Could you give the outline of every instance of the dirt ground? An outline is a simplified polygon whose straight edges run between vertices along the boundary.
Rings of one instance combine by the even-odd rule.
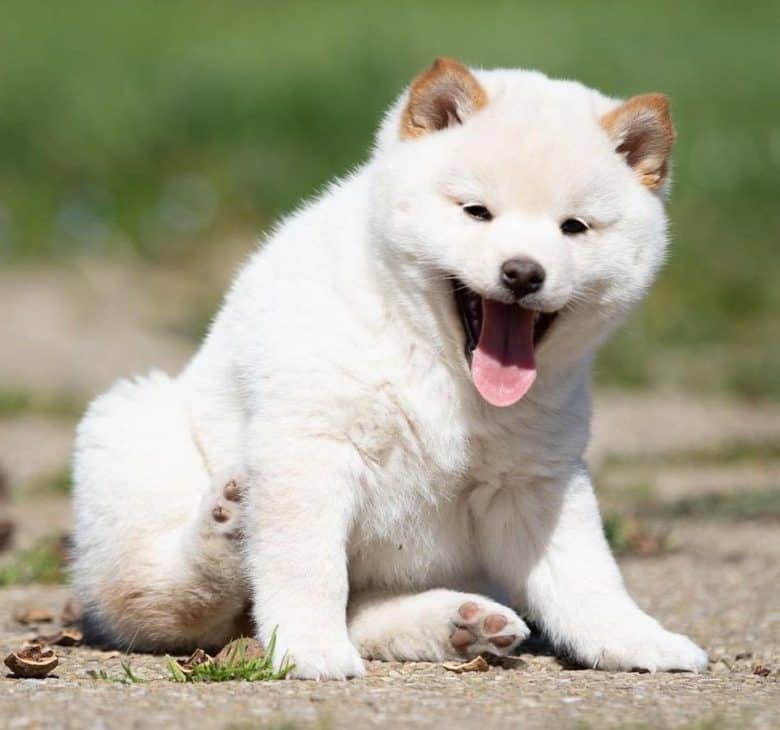
[[[493,667],[485,673],[454,674],[437,665],[370,663],[367,678],[345,682],[282,682],[181,685],[170,681],[164,658],[59,647],[60,666],[44,680],[12,678],[0,670],[0,728],[56,727],[415,728],[599,728],[603,727],[780,728],[780,406],[670,393],[645,394],[613,392],[598,394],[590,459],[608,515],[614,515],[627,537],[621,563],[629,586],[641,605],[672,629],[688,633],[710,651],[711,665],[704,675],[607,673],[572,668],[559,662],[536,640],[520,648],[523,663],[512,669]],[[0,345],[0,393],[26,393],[25,405],[0,411],[0,467],[7,476],[9,497],[0,502],[0,517],[15,524],[14,545],[0,553],[0,569],[42,537],[67,531],[70,521],[67,494],[57,483],[67,464],[77,406],[118,376],[159,364],[175,371],[191,351],[192,311],[202,309],[203,290],[218,290],[238,257],[226,254],[214,265],[184,277],[176,270],[150,272],[131,266],[0,273],[0,306],[6,315]],[[0,587],[0,658],[37,633],[52,633],[68,586],[35,584]],[[23,626],[13,616],[30,605],[53,609],[55,621]],[[139,682],[123,682],[122,662],[128,662]]]

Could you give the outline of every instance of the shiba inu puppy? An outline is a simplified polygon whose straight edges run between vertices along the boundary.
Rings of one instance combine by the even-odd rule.
[[[663,202],[674,136],[666,97],[651,93],[620,102],[576,83],[518,70],[475,71],[443,58],[412,82],[383,120],[370,161],[282,222],[240,272],[200,351],[175,379],[158,372],[116,385],[91,405],[78,430],[75,458],[75,587],[86,608],[92,637],[134,648],[165,651],[220,644],[232,636],[247,605],[260,640],[277,633],[278,660],[293,660],[298,678],[345,678],[363,674],[362,658],[430,660],[511,651],[529,634],[522,616],[536,624],[559,650],[588,666],[614,670],[704,670],[708,656],[686,637],[666,630],[631,600],[604,537],[598,506],[582,456],[589,434],[591,365],[597,348],[645,293],[664,258],[667,224]]]

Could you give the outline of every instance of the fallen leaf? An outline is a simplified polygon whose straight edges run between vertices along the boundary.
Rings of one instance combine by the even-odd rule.
[[[489,671],[489,666],[486,660],[483,656],[479,655],[466,663],[446,663],[442,664],[443,668],[454,673],[477,672],[484,672]]]
[[[32,606],[25,609],[19,610],[14,613],[14,617],[17,622],[23,624],[30,624],[50,622],[54,619],[53,613],[50,609],[34,606]]]
[[[31,642],[16,653],[11,653],[5,658],[4,662],[14,676],[25,678],[42,678],[49,674],[58,664],[58,658],[53,649],[35,642]]]
[[[767,666],[759,664],[755,664],[752,669],[752,673],[757,676],[764,677],[768,677],[771,673],[771,668]]]
[[[34,642],[52,645],[67,646],[79,646],[83,640],[83,634],[79,629],[71,628],[64,628],[56,633],[49,635],[41,635],[32,640]]]
[[[60,616],[60,621],[63,626],[72,626],[78,624],[80,624],[83,616],[83,607],[80,601],[74,597],[69,597],[63,607]]]
[[[233,665],[243,660],[250,661],[256,660],[264,658],[265,654],[264,648],[260,642],[253,638],[244,637],[232,641],[225,645],[219,653],[214,657],[214,662],[218,665]]]

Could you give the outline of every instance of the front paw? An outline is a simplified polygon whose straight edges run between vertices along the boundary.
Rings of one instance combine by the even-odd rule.
[[[365,672],[362,660],[356,648],[346,636],[338,640],[329,640],[322,636],[292,637],[286,641],[283,636],[278,638],[275,651],[275,664],[281,668],[285,663],[295,665],[289,676],[299,679],[325,680],[330,679],[345,679],[364,676]]]
[[[677,671],[700,672],[706,670],[708,663],[708,655],[686,636],[668,631],[653,621],[651,626],[640,629],[635,632],[618,631],[609,638],[589,647],[580,658],[585,664],[594,668],[612,671]]]

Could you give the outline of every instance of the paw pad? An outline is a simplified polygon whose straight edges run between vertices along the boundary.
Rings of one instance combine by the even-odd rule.
[[[484,627],[487,632],[492,634],[501,631],[507,624],[507,618],[499,614],[489,614],[484,621]]]
[[[520,618],[509,609],[492,602],[480,602],[472,600],[462,603],[457,610],[457,614],[453,621],[454,627],[449,638],[451,646],[459,653],[469,655],[487,651],[495,654],[506,655],[522,639],[528,635],[528,629]]]
[[[231,479],[224,487],[223,494],[225,499],[232,502],[239,502],[241,499],[241,492],[238,484],[235,479]]]
[[[217,478],[213,479],[209,489],[203,493],[198,519],[199,528],[204,536],[210,539],[227,539],[231,540],[242,537],[242,518],[240,501],[242,496],[241,480],[236,478]]]
[[[450,641],[452,645],[456,650],[461,651],[465,649],[476,641],[476,637],[470,630],[463,628],[458,628],[450,635]]]
[[[212,516],[215,521],[219,523],[223,523],[228,521],[231,517],[231,513],[224,507],[220,504],[218,504],[213,507],[212,512]]]
[[[458,612],[462,619],[469,621],[473,620],[480,613],[480,607],[476,602],[470,601],[461,605]]]

